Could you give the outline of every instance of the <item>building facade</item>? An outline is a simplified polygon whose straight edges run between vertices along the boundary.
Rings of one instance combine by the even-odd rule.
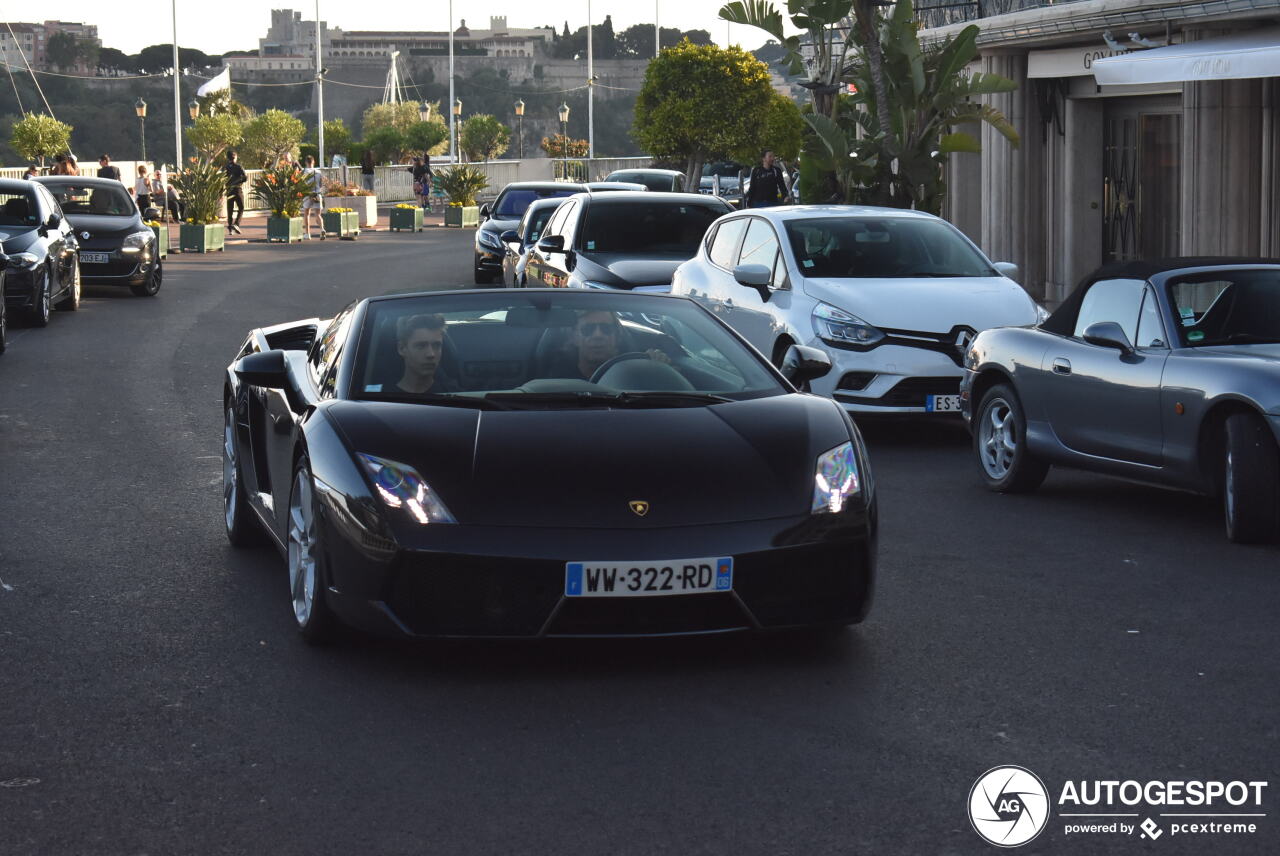
[[[57,33],[66,33],[100,48],[96,25],[49,20],[42,23],[0,23],[0,59],[11,69],[25,69],[28,63],[35,70],[48,70],[51,66],[47,52],[48,40]],[[73,67],[78,70],[87,70],[81,62]]]
[[[1149,0],[996,0],[923,13],[922,42],[937,42],[971,23],[979,26],[980,59],[971,70],[998,73],[1019,83],[1017,90],[988,99],[1010,119],[1022,138],[1016,150],[991,129],[982,130],[982,154],[952,155],[946,215],[995,259],[1019,264],[1023,285],[1036,297],[1056,305],[1089,271],[1108,261],[1183,255],[1280,256],[1280,0],[1206,0],[1181,4]],[[1241,32],[1265,53],[1248,67],[1232,58]],[[1172,52],[1183,58],[1174,73],[1151,74],[1179,44]],[[1112,84],[1111,79],[1149,79],[1148,83]]]

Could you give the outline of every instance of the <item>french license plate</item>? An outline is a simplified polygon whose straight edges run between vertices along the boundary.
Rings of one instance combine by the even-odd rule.
[[[732,590],[733,557],[709,558],[636,562],[566,562],[565,585],[565,597],[641,597],[724,592]]]
[[[109,262],[111,256],[107,253],[87,252],[81,252],[79,258],[82,263],[97,264],[105,264]]]
[[[960,396],[958,395],[931,395],[926,397],[926,412],[960,412]]]

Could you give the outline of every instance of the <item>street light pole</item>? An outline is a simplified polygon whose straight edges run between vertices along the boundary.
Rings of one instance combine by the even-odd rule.
[[[175,170],[180,171],[182,162],[182,153],[180,84],[179,53],[176,20],[176,0],[172,0],[171,9],[173,44],[173,59],[174,81],[173,85],[175,140]]]
[[[567,127],[570,109],[566,102],[562,102],[558,112],[559,117],[562,127],[561,145],[562,163],[562,179],[567,180],[567,148],[568,144]]]
[[[455,98],[452,106],[451,123],[451,127],[455,126],[460,120],[462,109],[462,102],[460,98]],[[456,164],[460,162],[460,153],[455,151],[453,163]],[[455,135],[455,146],[457,141]]]
[[[455,100],[454,55],[454,33],[452,11],[452,0],[449,0],[448,9],[448,42],[449,60],[448,64],[449,70],[449,98],[451,105]],[[451,110],[449,127],[450,143],[450,155],[454,164],[458,163],[457,148],[455,113]]]
[[[140,96],[134,104],[136,114],[140,121],[141,159],[144,163],[147,160],[145,142],[145,120],[147,107],[146,103]]]
[[[593,58],[592,35],[593,30],[590,0],[587,0],[587,64],[588,86],[588,159],[594,159],[594,91],[595,77],[593,71]]]
[[[523,160],[523,119],[525,108],[525,104],[522,99],[515,101],[515,112],[518,122],[517,137],[518,135],[518,158]]]
[[[660,53],[660,38],[659,15],[659,8],[660,0],[655,0],[655,50],[654,57],[657,58]]]
[[[318,142],[318,167],[323,168],[325,164],[324,111],[323,94],[323,78],[321,28],[319,5],[319,0],[315,2],[315,53],[316,87],[318,118],[317,138]]]

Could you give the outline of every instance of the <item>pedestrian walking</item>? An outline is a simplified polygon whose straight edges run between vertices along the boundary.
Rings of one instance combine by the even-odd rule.
[[[366,148],[362,156],[361,163],[361,172],[363,188],[371,193],[374,191],[375,167],[375,162],[373,153],[370,148]]]
[[[241,234],[240,224],[245,205],[244,188],[247,178],[244,168],[238,163],[238,157],[236,151],[228,151],[224,171],[226,178],[227,218],[227,228],[230,233]]]
[[[108,154],[102,154],[99,159],[99,168],[97,174],[99,178],[113,179],[118,181],[122,180],[119,168],[111,164]]]
[[[430,178],[431,174],[429,167],[424,166],[422,157],[414,157],[412,165],[406,169],[411,172],[413,179],[413,191],[419,206],[425,208],[431,191]]]
[[[774,154],[770,148],[763,151],[761,165],[752,168],[749,179],[750,185],[744,200],[747,208],[771,207],[781,204],[788,194],[786,179],[782,169],[775,161]]]
[[[68,153],[65,158],[66,168],[65,175],[79,176],[80,172],[76,158],[72,154]]]
[[[308,155],[303,160],[303,172],[307,176],[310,192],[303,200],[302,205],[304,220],[304,238],[311,240],[311,223],[313,213],[321,232],[321,241],[325,236],[322,219],[320,215],[322,203],[323,185],[323,174],[315,166],[314,156]]]
[[[137,168],[137,175],[134,186],[134,194],[136,203],[139,210],[143,211],[150,206],[151,195],[152,191],[151,180],[148,174],[148,170],[146,164],[139,164]]]
[[[66,175],[66,158],[64,154],[56,154],[54,158],[54,164],[50,172],[51,175]]]

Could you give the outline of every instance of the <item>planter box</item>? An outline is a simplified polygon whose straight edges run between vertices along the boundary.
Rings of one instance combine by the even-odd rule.
[[[194,252],[203,253],[225,250],[225,225],[220,223],[213,224],[182,224],[180,230],[180,248],[182,252]]]
[[[157,238],[157,256],[162,259],[167,257],[169,249],[170,238],[169,227],[166,225],[160,225],[151,227]]]
[[[267,242],[278,242],[291,243],[302,240],[303,232],[303,218],[299,217],[285,218],[268,217],[267,226]]]
[[[359,215],[356,211],[348,212],[338,212],[332,213],[327,211],[322,213],[322,225],[324,233],[336,235],[340,238],[354,240],[359,234]]]
[[[479,206],[446,206],[444,225],[460,227],[477,227],[479,223]]]
[[[358,196],[356,197],[324,197],[323,202],[325,208],[336,207],[346,207],[354,209],[358,216],[360,229],[372,229],[376,226],[378,218],[377,203],[377,198],[373,196]]]
[[[407,229],[413,231],[421,231],[423,227],[423,210],[416,207],[411,209],[391,208],[389,228],[398,231]]]

